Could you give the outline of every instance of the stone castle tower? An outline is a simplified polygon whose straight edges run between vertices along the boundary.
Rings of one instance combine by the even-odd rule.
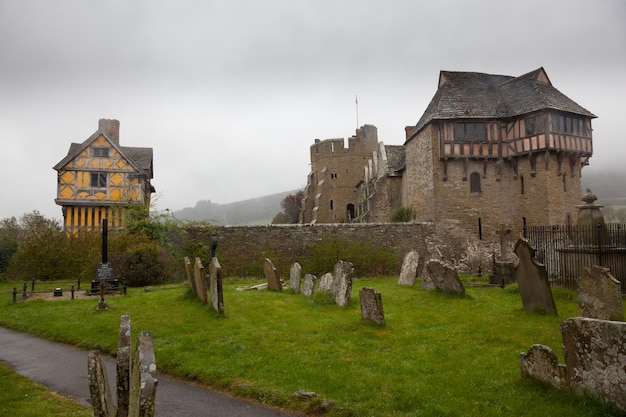
[[[364,166],[378,147],[378,138],[376,126],[370,125],[365,125],[356,130],[356,134],[348,139],[348,148],[345,147],[345,142],[343,138],[321,140],[317,139],[310,149],[311,171],[308,177],[300,214],[300,223],[337,223],[350,222],[356,215],[357,193],[356,185],[362,179]]]

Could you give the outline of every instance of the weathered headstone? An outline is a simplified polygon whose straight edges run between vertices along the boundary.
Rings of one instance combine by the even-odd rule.
[[[582,276],[578,281],[578,297],[579,316],[604,320],[624,321],[624,313],[621,290],[619,281],[613,277],[609,269],[599,266],[594,266],[591,268],[585,268]]]
[[[421,279],[420,288],[423,290],[431,290],[436,288],[431,278],[427,268],[425,267],[424,266]]]
[[[417,270],[419,263],[419,255],[414,249],[405,256],[401,267],[400,276],[398,281],[398,285],[413,286],[417,275]]]
[[[369,320],[380,325],[384,326],[385,323],[381,293],[374,289],[369,287],[363,287],[359,292],[361,312],[363,319]]]
[[[156,389],[157,385],[155,359],[152,333],[144,331],[140,333],[135,352],[131,355],[131,341],[130,316],[121,316],[118,344],[116,385],[117,383],[117,406],[113,402],[104,364],[100,351],[93,351],[88,354],[88,380],[91,402],[95,417],[153,417],[154,413]]]
[[[271,260],[266,258],[264,262],[264,272],[268,285],[268,289],[276,291],[282,291],[282,284],[278,272],[275,267]]]
[[[184,257],[184,260],[186,272],[190,287],[191,287],[193,291],[197,296],[197,291],[196,287],[195,278],[194,266],[192,265],[190,260],[189,257]]]
[[[515,252],[520,259],[514,273],[517,281],[524,308],[527,311],[541,310],[547,313],[557,315],[557,309],[552,295],[545,266],[537,261],[534,257],[534,249],[526,239],[520,237],[515,246]]]
[[[354,271],[353,264],[350,262],[340,261],[335,264],[334,271],[333,283],[331,291],[331,295],[334,299],[337,305],[342,306],[347,306],[350,302],[352,287],[352,282]]]
[[[129,412],[130,388],[131,380],[132,358],[132,347],[131,334],[130,315],[122,315],[120,321],[118,341],[118,346],[116,358],[117,408],[117,412],[116,417],[127,417]]]
[[[496,232],[499,236],[500,254],[499,258],[494,255],[494,270],[489,280],[490,284],[499,285],[503,287],[513,282],[514,282],[514,273],[515,263],[513,259],[509,257],[507,251],[509,239],[508,238],[511,233],[511,229],[506,227],[504,224],[500,224],[499,228]]]
[[[219,314],[224,314],[223,288],[222,283],[222,274],[221,267],[217,258],[213,257],[209,266],[209,271],[210,293],[211,303],[214,310]]]
[[[295,262],[291,265],[290,270],[290,288],[297,294],[300,290],[300,283],[302,270],[301,265],[297,262]]]
[[[208,304],[208,300],[205,275],[204,268],[200,258],[196,257],[194,267],[194,274],[196,286],[197,295],[203,303]]]
[[[310,297],[312,296],[315,290],[316,280],[317,282],[317,277],[311,274],[307,274],[304,276],[304,280],[302,288],[302,292],[305,296]]]
[[[533,345],[527,353],[521,353],[520,358],[522,376],[533,378],[560,388],[569,388],[581,393],[586,393],[614,405],[626,413],[626,323],[622,322],[576,317],[565,320],[561,325],[562,340],[565,365],[560,364],[554,352],[548,347],[541,345]]]
[[[326,291],[328,292],[332,290],[334,277],[332,273],[324,273],[319,279],[317,287],[317,291]]]
[[[446,262],[435,259],[431,259],[426,264],[425,269],[427,272],[428,276],[435,288],[445,292],[463,294],[465,291],[464,287],[458,276],[458,274],[454,268]]]

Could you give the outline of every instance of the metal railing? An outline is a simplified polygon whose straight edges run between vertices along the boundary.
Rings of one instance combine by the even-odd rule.
[[[536,250],[535,257],[545,265],[550,281],[554,285],[575,289],[577,280],[585,269],[595,265],[609,268],[613,276],[621,282],[622,293],[626,293],[626,224],[612,224],[584,225],[567,225],[529,226],[525,228],[524,235]]]

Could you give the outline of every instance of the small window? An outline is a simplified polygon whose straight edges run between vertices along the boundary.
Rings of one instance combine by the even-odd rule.
[[[333,210],[334,208],[334,202],[331,198],[330,203],[330,210]]]
[[[521,194],[523,195],[525,194],[525,190],[524,177],[522,176],[520,176],[520,180]]]
[[[95,147],[93,148],[92,149],[92,155],[96,157],[109,157],[109,148],[107,147]]]
[[[545,115],[538,115],[525,119],[525,132],[527,136],[543,133],[545,130]]]
[[[487,139],[486,127],[485,123],[455,123],[455,140],[462,141],[481,141]]]
[[[337,173],[331,173],[331,179],[337,179]]]
[[[473,194],[477,194],[481,193],[481,189],[480,176],[477,172],[473,172],[470,176],[470,192]]]
[[[93,188],[106,188],[107,186],[107,174],[103,172],[92,172],[90,175],[90,186]]]

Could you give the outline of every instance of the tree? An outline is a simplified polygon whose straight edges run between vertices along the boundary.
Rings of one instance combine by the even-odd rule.
[[[301,202],[304,197],[304,190],[300,190],[293,194],[286,195],[281,202],[281,206],[285,215],[291,220],[290,223],[298,223],[299,219],[299,215],[301,204]]]
[[[292,220],[283,212],[278,212],[274,217],[272,221],[272,224],[288,224],[292,223]]]
[[[19,245],[12,258],[7,271],[13,278],[45,280],[57,280],[65,278],[64,272],[72,259],[67,256],[68,240],[59,223],[53,219],[47,219],[36,210],[22,216],[20,220],[20,226],[23,236],[20,240]]]
[[[11,259],[18,248],[22,238],[22,230],[16,218],[12,217],[0,221],[0,274],[6,271]]]

